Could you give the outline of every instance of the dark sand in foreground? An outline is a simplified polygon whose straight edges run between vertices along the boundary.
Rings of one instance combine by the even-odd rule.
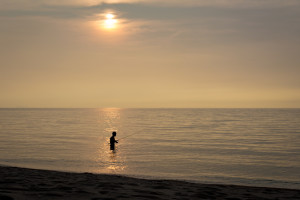
[[[216,185],[191,183],[182,181],[164,180],[146,180],[114,175],[107,175],[84,173],[72,173],[42,170],[28,169],[13,167],[1,167],[0,168],[0,200],[19,199],[88,199],[92,200],[135,199],[178,199],[182,200],[187,199],[224,199],[228,200],[247,199],[251,199],[255,200],[262,199],[300,199],[300,190],[271,188],[238,186],[228,185]]]

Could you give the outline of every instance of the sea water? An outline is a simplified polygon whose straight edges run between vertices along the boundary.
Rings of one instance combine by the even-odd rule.
[[[106,108],[104,109],[0,109],[0,164],[5,165],[76,172],[84,172],[118,174],[147,178],[185,180],[206,183],[214,183],[293,188],[300,189],[300,109],[128,109]],[[109,139],[113,131],[117,132],[118,143],[114,152],[109,149]]]

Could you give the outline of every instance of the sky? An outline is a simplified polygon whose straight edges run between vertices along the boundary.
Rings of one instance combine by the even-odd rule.
[[[300,108],[300,0],[167,0],[161,1],[153,0],[0,0],[0,108],[96,108],[109,107],[132,108],[295,108]]]

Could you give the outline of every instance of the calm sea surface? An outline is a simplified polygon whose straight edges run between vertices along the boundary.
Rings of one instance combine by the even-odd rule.
[[[277,187],[294,188],[300,189],[300,109],[124,109],[108,108],[106,109],[0,109],[0,164],[6,165],[67,171],[120,174],[146,178],[180,179],[206,183],[219,183]],[[115,153],[109,150],[109,139],[112,131],[116,131],[119,141]]]

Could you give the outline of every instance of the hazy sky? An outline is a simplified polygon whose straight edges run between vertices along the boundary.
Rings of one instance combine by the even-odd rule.
[[[205,107],[300,107],[300,0],[163,0],[132,0],[115,1],[90,0],[0,0],[0,107]]]

